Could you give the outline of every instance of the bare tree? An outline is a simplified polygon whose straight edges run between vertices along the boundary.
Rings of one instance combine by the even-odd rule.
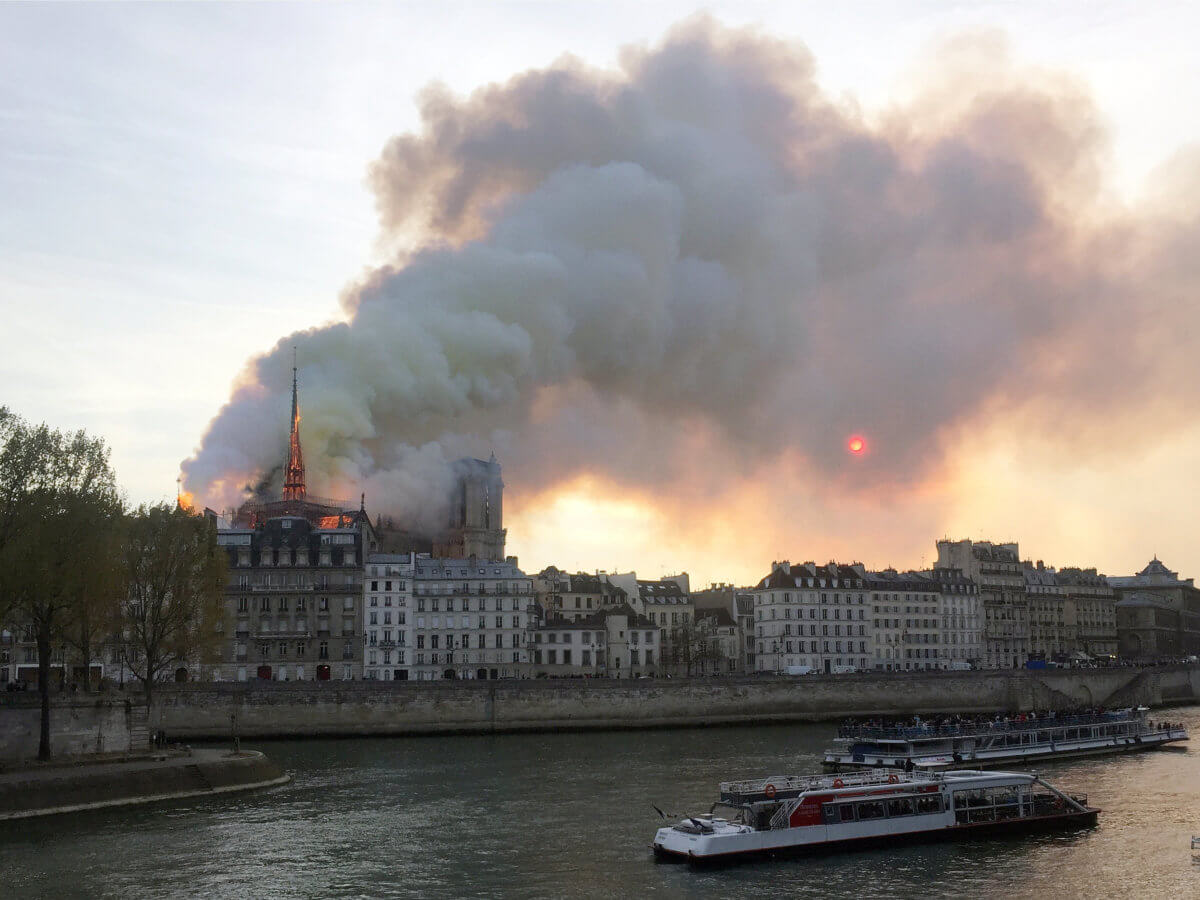
[[[126,532],[124,557],[128,591],[122,617],[122,631],[127,661],[133,674],[143,683],[148,708],[152,702],[154,685],[176,666],[213,660],[219,644],[227,561],[217,545],[215,524],[203,517],[163,504],[139,508],[130,518]]]
[[[59,642],[83,587],[93,580],[96,556],[86,550],[103,530],[110,527],[121,505],[109,459],[109,452],[102,439],[89,437],[83,430],[67,433],[42,425],[32,426],[5,409],[0,409],[0,606],[8,611],[8,619],[32,631],[37,642],[39,691],[41,695],[41,727],[38,759],[50,759],[50,694],[51,656],[54,645]]]

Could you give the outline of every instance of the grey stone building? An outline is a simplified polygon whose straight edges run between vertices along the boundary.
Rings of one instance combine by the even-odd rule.
[[[362,564],[365,545],[369,550],[372,532],[365,513],[348,512],[335,516],[318,516],[315,522],[296,514],[270,517],[252,527],[220,529],[217,542],[228,553],[229,579],[226,590],[225,636],[219,662],[212,670],[217,680],[350,680],[362,677]]]
[[[1200,654],[1200,591],[1195,587],[1193,578],[1182,579],[1155,557],[1137,575],[1109,577],[1108,581],[1116,595],[1116,621],[1120,656],[1133,659],[1152,659]]]
[[[503,526],[503,483],[500,464],[493,453],[488,461],[468,458],[458,460],[454,466],[457,481],[450,504],[450,512],[447,530],[433,541],[433,557],[464,559],[472,557],[483,560],[504,561],[506,532]]]

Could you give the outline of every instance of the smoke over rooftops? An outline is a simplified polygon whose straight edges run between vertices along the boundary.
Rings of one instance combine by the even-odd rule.
[[[1155,208],[1123,210],[1104,201],[1105,135],[1086,92],[1064,78],[1014,68],[994,40],[960,41],[929,63],[931,91],[873,122],[821,92],[806,48],[699,18],[676,27],[659,46],[626,48],[616,71],[596,71],[568,58],[459,98],[434,85],[419,98],[423,129],[391,139],[370,171],[385,239],[419,240],[420,248],[369,274],[342,298],[348,321],[285,337],[255,361],[184,467],[187,488],[208,502],[233,503],[241,487],[280,465],[286,444],[291,345],[299,346],[308,480],[322,494],[367,492],[373,507],[414,522],[444,523],[452,459],[497,448],[510,481],[533,492],[586,472],[671,492],[712,465],[736,479],[786,455],[812,480],[878,491],[919,482],[943,465],[939,441],[953,430],[988,417],[1011,416],[1053,441],[1065,418],[1077,438],[1115,417],[1141,415],[1150,396],[1195,409],[1196,356],[1187,346],[1198,308],[1190,299],[1199,255],[1196,207],[1164,189]],[[1171,183],[1197,183],[1195,158],[1165,173]],[[872,453],[848,459],[846,435],[867,433]]]

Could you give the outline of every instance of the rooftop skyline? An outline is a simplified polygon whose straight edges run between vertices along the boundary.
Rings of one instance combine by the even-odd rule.
[[[1155,554],[1186,579],[1200,563],[1188,522],[1197,497],[1194,354],[1200,65],[1189,45],[1200,12],[1168,4],[1004,4],[710,5],[713,20],[691,19],[692,5],[620,5],[16,6],[0,10],[3,135],[0,283],[13,341],[0,366],[17,413],[106,436],[132,501],[169,499],[182,461],[196,499],[220,505],[255,470],[287,462],[292,344],[297,344],[307,484],[317,495],[366,497],[371,513],[432,508],[448,456],[497,454],[505,469],[508,546],[527,570],[691,571],[694,584],[758,581],[775,558],[860,559],[873,569],[930,567],[938,537],[1020,541],[1023,557],[1132,575]]]

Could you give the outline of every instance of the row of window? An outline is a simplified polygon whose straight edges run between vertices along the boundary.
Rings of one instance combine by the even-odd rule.
[[[818,651],[818,641],[811,641],[809,645],[809,652],[839,653],[843,652],[843,642],[839,641],[832,642],[828,641],[821,642],[822,650]],[[796,652],[805,653],[804,641],[786,641],[782,643],[783,651],[789,653]],[[758,646],[758,653],[763,654],[767,652],[780,652],[780,645],[777,641],[772,645],[775,649],[768,651],[766,642],[760,642]],[[851,653],[855,652],[853,641],[845,641],[845,652]],[[863,653],[867,652],[865,641],[859,641],[858,646],[858,652]],[[834,649],[831,650],[831,643]]]
[[[580,643],[587,645],[593,643],[600,644],[604,643],[606,633],[585,631],[577,632],[535,632],[535,643],[543,643],[543,636],[546,642],[551,644],[560,642],[566,644],[573,643],[573,634],[578,633],[580,637]],[[636,644],[643,640],[648,644],[654,642],[656,632],[650,631],[639,632],[631,630],[629,634],[629,643]],[[625,636],[625,632],[621,631],[618,636],[623,640]]]
[[[678,625],[687,624],[690,620],[690,613],[686,611],[673,611],[669,613],[670,618],[668,623],[668,612],[662,612],[656,613],[652,611],[647,612],[647,617],[651,624],[658,624],[664,626],[669,625]]]
[[[456,624],[455,618],[451,616],[446,616],[443,626],[441,617],[435,616],[430,618],[428,627],[424,616],[418,616],[415,620],[415,627],[423,629],[427,627],[434,628],[472,628],[477,627],[481,629],[492,627],[499,629],[505,628],[504,617],[500,615],[495,615],[492,620],[495,625],[489,626],[487,617],[483,615],[478,616],[477,625],[472,625],[471,617],[463,615],[461,619],[461,625]],[[520,615],[513,615],[510,620],[512,625],[507,626],[514,629],[520,629],[524,628]]]
[[[833,636],[838,637],[843,635],[841,624],[834,624],[833,629]],[[846,624],[845,636],[853,636],[855,632],[855,625]],[[792,627],[790,623],[784,623],[783,634],[787,636],[792,634]],[[830,636],[829,624],[822,624],[822,636]],[[765,627],[760,625],[757,630],[757,636],[762,637],[767,636]],[[809,636],[817,636],[816,625],[812,623],[809,627]],[[865,625],[857,625],[857,635],[865,636]],[[803,625],[798,623],[796,635],[803,636]]]
[[[889,818],[898,818],[919,815],[929,815],[943,813],[944,809],[940,795],[932,794],[927,796],[901,798],[882,800],[869,800],[846,803],[827,803],[823,805],[824,820],[826,824],[838,824]]]
[[[468,649],[470,645],[470,635],[460,635],[457,644],[452,634],[442,635],[433,634],[428,636],[430,649],[439,649],[440,645],[448,649],[458,648]],[[509,633],[509,646],[517,647],[522,645],[522,633]],[[504,647],[504,634],[493,634],[493,646],[497,648]],[[416,645],[419,650],[426,647],[426,635],[419,633],[416,637]],[[477,634],[477,648],[484,648],[487,635],[483,634]],[[444,636],[444,645],[442,641]]]
[[[440,598],[428,598],[428,612],[440,612]],[[505,606],[505,599],[501,597],[495,597],[492,606],[495,611],[502,611]],[[478,597],[477,611],[487,611],[488,605],[488,597]],[[426,612],[427,598],[417,597],[416,602],[418,612]],[[521,600],[515,597],[511,597],[509,607],[513,611],[521,610]],[[444,598],[446,602],[445,611],[450,612],[455,612],[455,598]],[[471,598],[467,597],[462,600],[461,610],[465,612],[471,611]]]
[[[274,642],[274,657],[280,659],[288,659],[289,651],[293,645],[287,641]],[[261,659],[268,659],[272,657],[273,642],[258,642],[257,647],[258,654]],[[294,643],[296,658],[306,657],[309,652],[309,643],[304,641]],[[329,659],[329,642],[321,641],[318,646],[318,659]],[[239,642],[235,647],[235,657],[243,660],[247,654],[247,645]],[[343,648],[344,658],[352,657],[353,647],[348,644]]]
[[[276,609],[281,612],[289,611],[293,603],[292,598],[284,597],[278,597],[276,604]],[[251,606],[250,597],[238,597],[237,609],[239,613],[248,613]],[[268,612],[272,611],[271,597],[261,597],[258,604],[258,612]],[[307,598],[299,597],[294,599],[294,607],[297,612],[304,612],[308,609]],[[330,607],[330,599],[326,597],[317,598],[317,611],[328,611]],[[343,610],[353,610],[355,606],[355,599],[351,595],[343,598],[342,606]]]
[[[819,595],[820,603],[824,604],[831,602],[836,604],[844,602],[848,604],[861,604],[865,602],[865,595],[860,593],[856,595],[848,593],[844,595],[837,593],[832,593],[832,602],[829,594],[824,592]],[[782,600],[775,594],[755,594],[755,605],[768,605],[781,602],[786,603],[793,602],[792,593],[783,591]],[[794,602],[803,603],[816,603],[818,595],[810,592],[806,594],[797,592]]]
[[[820,619],[825,620],[830,619],[839,620],[843,618],[841,608],[835,608],[831,617],[828,609],[822,609]],[[783,616],[779,617],[775,608],[770,609],[770,619],[774,621],[778,618],[789,619],[793,618],[792,613],[793,607],[785,607]],[[864,609],[859,609],[855,617],[855,610],[846,610],[845,619],[850,620],[857,619],[861,621],[865,618]],[[767,617],[763,615],[763,609],[755,610],[755,618],[759,621],[764,621]],[[808,618],[812,620],[817,619],[817,608],[810,608]],[[804,619],[802,609],[797,609],[795,619]]]
[[[287,551],[281,551],[276,561],[274,552],[261,550],[258,565],[260,567],[270,567],[276,565],[281,567],[292,565],[291,553]],[[230,554],[230,566],[245,567],[253,566],[250,550],[239,550],[235,558]],[[354,566],[356,562],[356,555],[353,549],[344,549],[342,557],[341,566]],[[331,550],[322,549],[318,555],[318,565],[327,566],[332,565]],[[296,553],[294,565],[298,567],[305,567],[310,565],[308,554],[303,551]]]
[[[534,649],[534,663],[552,665],[574,665],[573,650],[567,648],[560,649]],[[629,652],[629,662],[630,666],[654,665],[654,651],[648,648],[642,650],[631,648]],[[593,665],[592,651],[588,649],[582,649],[579,654],[579,666],[589,666]],[[595,665],[599,666],[605,664],[599,650],[595,656]],[[621,659],[617,656],[614,660],[614,668],[621,668]]]
[[[378,579],[370,581],[370,592],[376,592],[380,591]],[[406,582],[403,580],[397,580],[395,590],[402,592],[406,590]],[[383,591],[388,592],[393,591],[393,580],[385,580]]]

